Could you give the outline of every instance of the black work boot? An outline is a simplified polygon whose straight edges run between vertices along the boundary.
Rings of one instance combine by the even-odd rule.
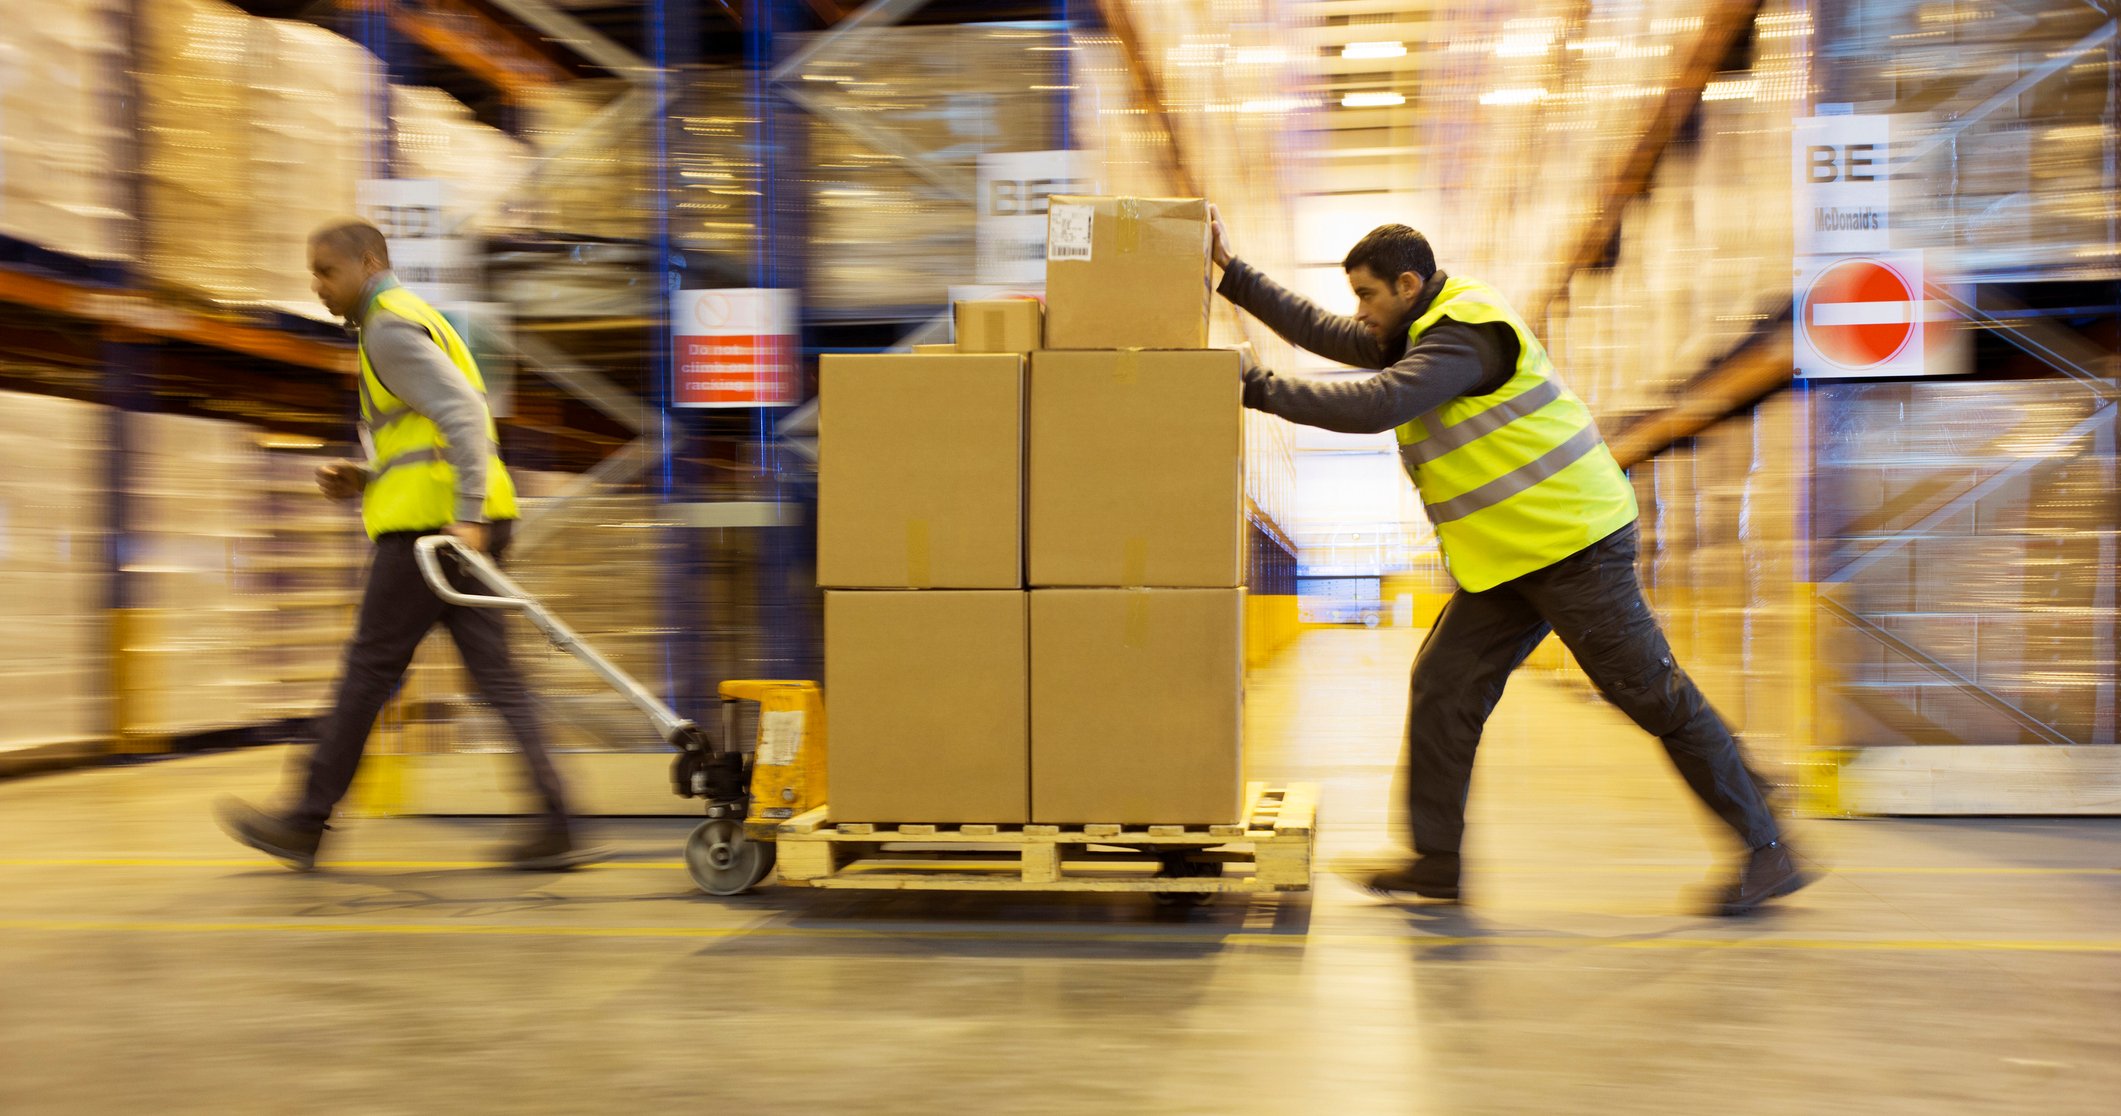
[[[1801,869],[1785,843],[1778,841],[1751,851],[1737,878],[1719,893],[1715,901],[1713,913],[1727,917],[1747,915],[1768,900],[1793,893],[1812,882],[1812,877]]]
[[[555,823],[545,823],[537,826],[503,851],[502,858],[511,868],[524,871],[564,871],[603,859],[606,854],[605,850],[586,847],[578,841],[571,827]]]
[[[1422,854],[1400,865],[1369,873],[1367,877],[1356,881],[1368,891],[1387,898],[1394,898],[1409,894],[1425,898],[1455,901],[1460,898],[1460,857],[1456,852]]]
[[[225,797],[216,804],[217,819],[226,832],[238,842],[263,852],[295,870],[306,872],[314,869],[323,830],[298,827],[234,797]]]

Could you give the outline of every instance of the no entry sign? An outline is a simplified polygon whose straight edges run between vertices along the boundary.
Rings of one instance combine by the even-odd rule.
[[[1920,375],[1925,373],[1925,322],[1935,315],[1925,314],[1923,259],[1919,251],[1858,256],[1815,257],[1798,261],[1795,307],[1795,355],[1798,374],[1813,378],[1839,378]]]

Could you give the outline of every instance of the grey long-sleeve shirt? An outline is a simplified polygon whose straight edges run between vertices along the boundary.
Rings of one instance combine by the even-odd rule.
[[[1493,393],[1510,379],[1519,355],[1515,334],[1504,324],[1468,324],[1446,318],[1430,328],[1410,348],[1406,338],[1408,326],[1428,310],[1447,279],[1441,269],[1429,277],[1408,316],[1381,342],[1353,318],[1333,314],[1271,280],[1241,260],[1230,261],[1217,291],[1293,344],[1333,361],[1359,368],[1381,370],[1366,379],[1332,380],[1280,376],[1257,368],[1246,373],[1244,405],[1296,422],[1346,433],[1380,433],[1422,416],[1455,397]]]
[[[371,283],[359,329],[361,343],[382,385],[415,411],[435,423],[444,438],[443,457],[453,467],[456,485],[455,514],[459,522],[484,522],[487,463],[494,451],[488,431],[489,415],[485,401],[424,327],[377,307],[373,295],[396,281],[386,273]]]

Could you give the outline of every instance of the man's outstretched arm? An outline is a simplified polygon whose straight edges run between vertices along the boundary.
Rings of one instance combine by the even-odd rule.
[[[1513,360],[1494,327],[1444,320],[1425,332],[1403,359],[1366,378],[1284,377],[1256,367],[1245,372],[1244,405],[1295,422],[1345,433],[1369,434],[1387,431],[1430,412],[1455,397],[1493,391],[1505,356]]]

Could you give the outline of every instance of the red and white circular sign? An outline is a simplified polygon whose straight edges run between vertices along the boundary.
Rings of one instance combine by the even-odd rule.
[[[1916,281],[1891,264],[1868,258],[1851,258],[1834,263],[1818,274],[1804,295],[1799,321],[1807,339],[1820,357],[1846,370],[1861,371],[1887,364],[1906,349],[1922,319]]]

